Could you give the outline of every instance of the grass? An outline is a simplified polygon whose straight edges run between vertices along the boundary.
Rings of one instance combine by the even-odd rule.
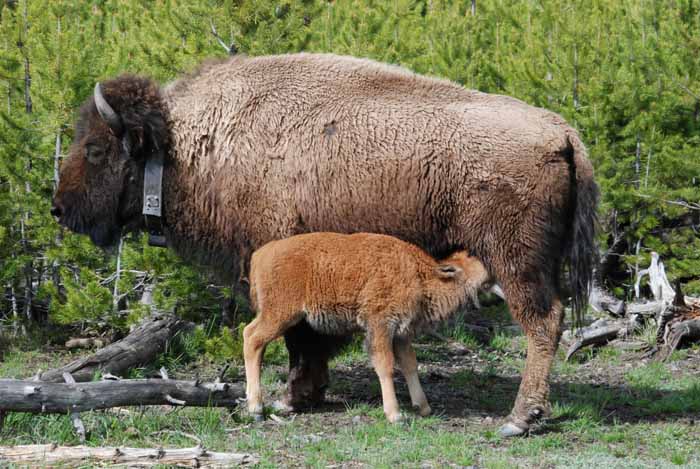
[[[435,341],[417,344],[422,380],[435,415],[422,419],[412,414],[404,382],[397,376],[397,389],[406,420],[400,425],[387,424],[382,411],[378,381],[369,363],[360,338],[333,362],[331,404],[319,410],[286,418],[283,425],[270,420],[256,424],[235,412],[223,409],[154,407],[82,413],[90,446],[110,445],[184,447],[201,443],[211,450],[249,452],[261,458],[259,467],[326,467],[330,466],[411,467],[476,466],[486,468],[548,467],[590,468],[600,466],[618,468],[636,467],[651,468],[700,467],[700,454],[697,450],[700,428],[694,421],[700,416],[700,347],[681,350],[671,363],[645,363],[608,346],[592,352],[581,351],[582,359],[565,364],[557,357],[552,382],[552,417],[528,438],[504,441],[495,433],[512,406],[524,362],[525,340],[498,333],[487,346],[468,345],[467,355],[451,355],[447,346]],[[68,415],[9,414],[0,433],[0,445],[39,443],[78,444]],[[56,366],[75,358],[69,354],[15,348],[6,353],[0,365],[0,377],[31,375],[40,367]],[[215,376],[222,362],[210,357],[199,357],[190,343],[173,346],[163,362],[174,375]],[[268,403],[283,390],[286,373],[285,354],[273,348],[262,375]],[[241,366],[235,363],[228,375],[232,379],[242,379]],[[144,375],[149,369],[134,373]]]
[[[506,352],[511,348],[512,344],[512,338],[509,336],[501,332],[499,332],[493,336],[489,344],[491,348],[497,351],[502,352]]]

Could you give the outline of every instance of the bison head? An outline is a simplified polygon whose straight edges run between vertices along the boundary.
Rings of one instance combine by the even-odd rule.
[[[117,241],[122,230],[132,231],[142,227],[141,211],[143,184],[143,169],[147,155],[156,150],[168,148],[168,134],[166,110],[156,85],[147,79],[130,76],[124,76],[95,86],[94,95],[81,107],[73,142],[68,156],[61,165],[60,180],[50,212],[60,223],[73,231],[89,235],[94,243],[103,247],[112,245]]]

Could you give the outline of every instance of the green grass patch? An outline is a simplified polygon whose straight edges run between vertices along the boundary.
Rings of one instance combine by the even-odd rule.
[[[676,364],[637,364],[631,369],[622,365],[621,355],[599,349],[586,364],[556,362],[556,374],[568,374],[553,381],[552,392],[553,416],[526,439],[502,440],[495,431],[510,411],[518,386],[516,367],[522,366],[523,356],[517,352],[520,339],[503,336],[503,343],[465,356],[450,356],[446,347],[419,341],[416,349],[425,351],[436,361],[422,363],[423,384],[436,416],[421,419],[407,410],[405,386],[397,385],[406,419],[399,425],[388,424],[383,413],[379,383],[368,364],[360,336],[332,363],[342,368],[364,365],[361,387],[354,380],[359,370],[341,377],[342,369],[332,372],[330,395],[335,403],[309,413],[286,418],[283,425],[269,420],[260,424],[226,409],[153,407],[82,413],[88,436],[86,444],[94,446],[185,447],[198,443],[186,435],[193,435],[211,450],[254,453],[261,460],[259,467],[292,467],[363,466],[379,468],[473,466],[486,468],[573,467],[653,468],[700,467],[697,443],[700,439],[700,427],[692,422],[700,413],[700,378],[684,368],[695,369],[693,348]],[[9,414],[0,433],[0,445],[39,443],[79,444],[68,415]],[[192,373],[193,362],[200,366],[196,372],[215,375],[222,362],[202,354],[203,340],[223,336],[218,332],[173,343],[160,363],[174,368],[180,373]],[[32,375],[37,366],[58,365],[76,357],[69,355],[9,350],[0,366],[0,376]],[[286,383],[286,357],[274,357],[269,359],[264,370],[265,403],[269,404]],[[238,366],[230,372],[231,379],[243,379]],[[145,376],[151,368],[135,370],[133,376]],[[440,374],[430,377],[431,367],[443,367]],[[606,374],[617,379],[606,383]],[[485,415],[494,419],[484,424]],[[344,407],[338,403],[350,399]]]
[[[491,348],[497,351],[502,352],[508,351],[512,346],[512,337],[507,335],[502,332],[499,332],[491,338],[489,345]]]

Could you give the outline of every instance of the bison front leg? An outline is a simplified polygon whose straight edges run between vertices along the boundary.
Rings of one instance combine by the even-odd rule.
[[[560,337],[563,314],[563,307],[558,297],[556,284],[526,286],[521,283],[506,292],[512,315],[522,326],[528,340],[527,359],[517,397],[507,423],[501,427],[500,434],[505,437],[524,435],[529,431],[531,424],[551,413],[549,398],[549,375]]]

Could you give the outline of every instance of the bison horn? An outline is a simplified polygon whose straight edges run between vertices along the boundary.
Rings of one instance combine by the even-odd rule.
[[[119,116],[109,104],[103,96],[100,84],[97,82],[94,92],[94,98],[97,110],[99,114],[108,125],[117,137],[123,135],[123,127],[122,122]]]

